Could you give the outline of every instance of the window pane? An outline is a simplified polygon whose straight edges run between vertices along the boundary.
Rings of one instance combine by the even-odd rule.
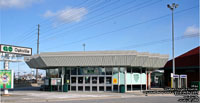
[[[112,68],[110,67],[106,67],[106,75],[112,75]]]
[[[112,87],[111,86],[107,86],[106,89],[106,91],[111,91],[112,89]]]
[[[71,90],[74,91],[76,91],[76,86],[71,86]]]
[[[101,67],[99,67],[99,74],[101,75],[105,75],[105,68]]]
[[[92,77],[92,82],[93,84],[97,84],[97,77]]]
[[[49,76],[52,78],[58,78],[58,76],[59,70],[57,69],[49,69]]]
[[[84,73],[83,69],[85,68],[78,68],[78,75],[83,75]]]
[[[120,73],[125,73],[125,68],[124,67],[120,67]]]
[[[92,91],[97,91],[97,86],[92,86]]]
[[[90,67],[89,67],[85,70],[87,70],[87,75],[93,75],[94,73],[94,68]]]
[[[86,76],[85,79],[85,84],[89,84],[90,82],[90,77]]]
[[[111,84],[111,77],[106,77],[106,84]]]
[[[85,86],[85,91],[90,91],[90,86]]]
[[[127,68],[127,73],[131,73],[131,68],[129,68],[131,67]]]
[[[113,75],[118,73],[118,67],[114,67],[113,70]]]
[[[83,77],[78,77],[78,82],[79,84],[83,84]]]
[[[98,68],[94,68],[94,75],[99,75],[99,71]]]
[[[99,77],[99,84],[104,84],[104,77]]]
[[[77,75],[77,68],[71,68],[71,75]]]
[[[132,73],[140,73],[140,72],[139,68],[132,68]]]
[[[74,84],[76,83],[76,77],[71,77],[71,83]]]
[[[104,86],[100,86],[99,89],[99,91],[104,91]]]

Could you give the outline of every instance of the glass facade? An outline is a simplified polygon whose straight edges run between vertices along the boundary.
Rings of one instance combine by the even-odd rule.
[[[120,86],[121,85],[125,85],[126,91],[137,90],[139,86],[140,88],[141,81],[143,84],[141,85],[145,85],[146,80],[145,78],[146,74],[144,74],[146,69],[140,70],[142,68],[124,67],[64,67],[62,68],[48,69],[47,72],[47,77],[52,78],[61,78],[61,74],[65,73],[64,74],[64,84],[68,84],[69,90],[70,91],[105,91],[103,92],[108,91],[119,92]],[[137,78],[143,77],[143,80]],[[137,83],[135,83],[134,79],[137,80]],[[139,74],[142,73],[141,75]]]

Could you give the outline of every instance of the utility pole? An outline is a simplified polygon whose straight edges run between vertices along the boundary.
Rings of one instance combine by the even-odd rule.
[[[83,47],[84,52],[85,50],[85,48],[86,44],[84,42]]]
[[[177,9],[178,5],[178,4],[173,3],[172,5],[168,4],[167,6],[172,12],[172,53],[173,67],[173,75],[175,75],[175,65],[174,52],[174,11],[176,7]],[[174,78],[172,83],[174,84],[172,85],[174,89],[175,86],[174,81]]]
[[[39,40],[40,28],[40,24],[38,24],[38,33],[37,37],[38,35],[37,42],[37,54],[39,54]],[[36,68],[36,84],[38,80],[38,68]]]

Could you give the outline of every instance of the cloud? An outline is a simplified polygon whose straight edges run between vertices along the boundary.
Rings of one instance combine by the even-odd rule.
[[[50,17],[55,16],[55,14],[48,10],[43,16],[47,18]]]
[[[50,17],[55,17],[56,22],[78,22],[82,20],[82,19],[88,12],[86,8],[82,7],[83,8],[68,8],[61,10],[60,10],[56,12],[49,11],[49,9],[46,13],[45,12],[43,16],[47,18]]]
[[[37,2],[42,0],[0,0],[0,8],[22,8],[32,4],[32,3]]]
[[[184,36],[188,36],[199,35],[199,28],[194,25],[187,27],[184,33]]]

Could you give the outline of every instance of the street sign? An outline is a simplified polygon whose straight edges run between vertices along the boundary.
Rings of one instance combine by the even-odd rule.
[[[0,70],[0,88],[4,88],[9,89],[13,88],[13,74],[14,74],[12,70]]]
[[[31,56],[32,54],[32,48],[22,47],[10,45],[0,44],[0,52],[5,53],[13,54],[17,54]]]

